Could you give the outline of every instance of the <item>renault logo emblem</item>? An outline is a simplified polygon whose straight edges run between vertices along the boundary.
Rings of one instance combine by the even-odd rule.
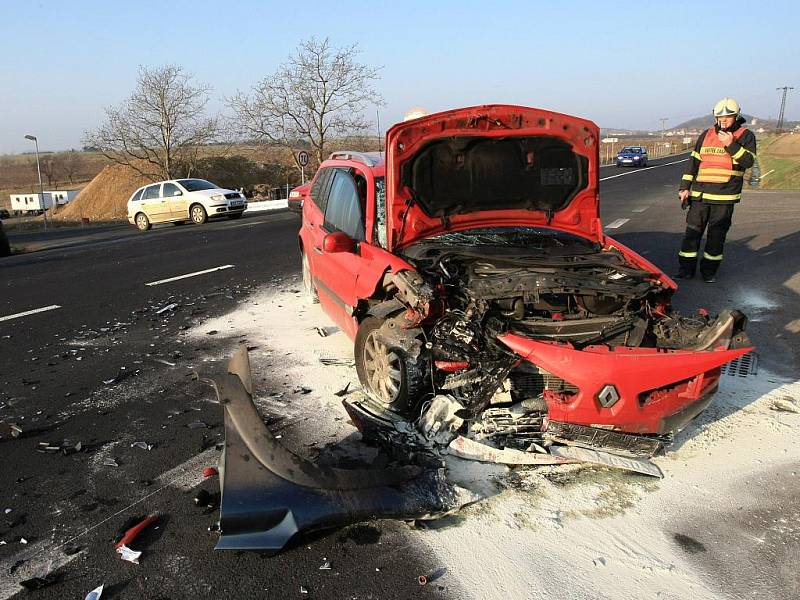
[[[612,384],[606,384],[597,395],[597,399],[603,408],[611,408],[620,398],[618,391]]]

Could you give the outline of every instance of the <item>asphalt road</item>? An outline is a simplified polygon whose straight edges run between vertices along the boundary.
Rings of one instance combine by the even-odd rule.
[[[56,304],[58,308],[0,322],[0,420],[21,424],[24,434],[20,439],[1,439],[0,510],[12,509],[0,518],[0,600],[19,592],[18,582],[63,564],[53,585],[28,595],[34,598],[84,597],[88,591],[104,582],[104,598],[159,598],[230,597],[395,598],[456,597],[446,577],[420,588],[416,576],[434,572],[439,566],[414,542],[405,524],[386,522],[356,526],[300,539],[286,552],[269,559],[257,553],[213,552],[215,514],[192,506],[197,489],[179,481],[182,471],[201,471],[212,447],[222,441],[221,412],[208,387],[185,376],[207,357],[225,355],[238,340],[209,335],[201,344],[183,335],[187,328],[229,311],[258,286],[298,286],[297,216],[283,211],[197,226],[158,227],[144,235],[124,228],[77,241],[72,245],[0,260],[0,318]],[[654,161],[648,169],[601,168],[602,216],[609,233],[671,273],[683,226],[675,192],[684,163],[679,157]],[[702,303],[714,310],[739,297],[741,279],[736,278],[736,265],[768,261],[774,270],[791,270],[797,246],[792,239],[781,240],[770,255],[751,251],[746,241],[770,224],[737,221],[719,285],[689,281],[675,303],[693,308]],[[754,336],[768,351],[761,362],[777,372],[796,370],[795,340],[781,337],[784,301],[797,300],[789,290],[762,316],[763,327]],[[129,516],[157,512],[162,515],[159,528],[144,535],[136,545],[145,551],[141,566],[121,562],[112,552],[111,537]],[[41,443],[82,445],[81,451],[69,454],[38,451]],[[146,283],[228,265],[232,267],[157,285]],[[756,291],[771,284],[769,272],[747,281]],[[138,440],[154,445],[150,451],[130,446]],[[332,571],[318,570],[325,559],[332,563]],[[213,491],[216,480],[201,485]]]

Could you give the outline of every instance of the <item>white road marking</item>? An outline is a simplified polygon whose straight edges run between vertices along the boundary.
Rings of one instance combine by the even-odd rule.
[[[14,319],[31,315],[52,310],[57,309],[62,307],[59,305],[51,305],[48,306],[23,312],[5,316],[0,317],[0,322]]]
[[[620,227],[630,220],[627,218],[620,218],[605,226],[604,228],[607,229],[615,229]]]
[[[689,158],[679,160],[652,166],[637,168],[631,171],[623,173],[602,178],[598,181],[603,181],[615,178],[634,174],[642,172],[648,170],[662,167],[676,164],[688,161]]]
[[[762,180],[767,177],[767,176],[773,172],[774,172],[774,168],[766,173],[762,175],[761,175],[760,179]]]
[[[632,212],[637,213],[641,213],[647,210],[649,208],[645,206],[646,207],[640,207],[635,209],[634,208]]]
[[[149,286],[153,286],[171,282],[183,279],[197,276],[221,270],[232,268],[235,266],[233,265],[224,265],[204,270],[195,272],[147,283],[145,285]]]

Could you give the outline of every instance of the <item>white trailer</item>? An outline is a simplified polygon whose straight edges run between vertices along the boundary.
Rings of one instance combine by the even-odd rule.
[[[11,194],[11,211],[30,212],[37,212],[52,207],[53,203],[52,196],[48,193],[41,194],[39,193],[28,193],[24,194]]]
[[[50,195],[51,199],[56,201],[58,205],[63,205],[67,204],[75,198],[78,194],[80,190],[72,190],[64,189],[62,190],[47,190],[43,193]]]

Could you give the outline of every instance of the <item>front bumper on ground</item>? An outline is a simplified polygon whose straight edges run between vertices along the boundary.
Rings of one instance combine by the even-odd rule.
[[[544,397],[547,404],[548,420],[609,429],[625,433],[662,435],[678,431],[706,407],[717,388],[722,365],[750,351],[752,347],[729,348],[739,316],[727,313],[711,329],[699,348],[682,350],[596,346],[576,350],[569,345],[537,341],[510,332],[497,338],[516,354],[578,388],[577,393],[545,391]]]
[[[343,525],[364,520],[387,518],[420,519],[446,513],[478,499],[467,491],[447,483],[442,469],[425,469],[412,465],[381,469],[343,469],[321,466],[297,456],[281,445],[264,424],[252,400],[252,381],[246,348],[242,346],[230,361],[227,374],[208,381],[214,386],[224,411],[225,443],[219,470],[221,491],[220,514],[220,537],[216,549],[259,549],[277,553],[298,532]]]

